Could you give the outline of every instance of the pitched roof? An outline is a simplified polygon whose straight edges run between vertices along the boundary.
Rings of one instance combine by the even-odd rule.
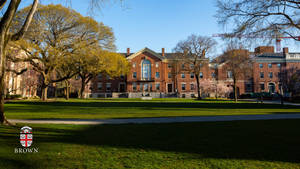
[[[146,47],[141,50],[135,53],[128,56],[127,55],[127,59],[132,59],[137,56],[145,52],[147,52],[155,56],[161,60],[163,60],[167,58],[161,55],[162,54],[157,53],[150,49]]]

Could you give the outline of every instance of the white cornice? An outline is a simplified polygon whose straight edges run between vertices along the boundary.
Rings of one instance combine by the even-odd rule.
[[[166,58],[162,56],[146,47],[141,50],[133,54],[126,58],[130,60],[143,53],[144,52],[148,52],[161,60],[163,60]]]

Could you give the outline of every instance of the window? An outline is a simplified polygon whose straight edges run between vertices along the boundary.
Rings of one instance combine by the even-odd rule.
[[[279,73],[277,75],[280,80],[281,77],[281,72],[277,72]]]
[[[263,68],[263,64],[259,64],[259,68]]]
[[[148,91],[148,87],[149,87],[148,83],[145,83],[144,86],[144,91]]]
[[[160,83],[156,83],[155,85],[155,89],[158,90],[160,90]]]
[[[264,73],[262,72],[260,72],[260,78],[264,78]]]
[[[199,76],[202,80],[203,76],[203,72],[200,72],[199,75]]]
[[[268,65],[269,68],[272,68],[272,64],[270,62]]]
[[[107,74],[106,79],[110,80],[112,78],[108,75]]]
[[[168,67],[168,68],[172,68],[172,66],[169,62]]]
[[[160,72],[156,72],[155,78],[156,76],[156,78],[160,78]]]
[[[102,74],[98,74],[98,80],[102,80]]]
[[[232,78],[233,76],[232,71],[227,71],[227,78]]]
[[[280,62],[279,64],[278,62],[277,67],[280,68],[281,66]]]
[[[135,91],[137,90],[137,85],[138,84],[134,83],[132,85],[132,90]]]
[[[185,91],[186,89],[186,84],[184,83],[182,83],[181,87],[182,91]]]
[[[184,63],[183,65],[182,63],[181,68],[184,69],[185,67]]]
[[[269,93],[275,93],[275,84],[273,83],[269,83],[268,85]]]
[[[265,86],[264,83],[261,83],[260,86],[260,90],[263,91],[265,90]]]
[[[194,73],[190,73],[190,78],[193,79],[194,79]]]
[[[269,72],[269,78],[273,78],[273,72]]]
[[[192,82],[190,85],[190,90],[195,90],[195,86]]]
[[[151,76],[151,62],[148,60],[143,60],[142,65],[142,71],[141,69],[142,73],[141,73],[142,75],[142,79],[146,80],[150,80]]]
[[[172,74],[170,73],[168,73],[168,78],[172,78]]]
[[[133,78],[136,79],[137,77],[137,72],[133,72]]]
[[[252,84],[246,84],[246,92],[252,92]]]
[[[134,69],[136,67],[136,63],[134,63],[132,65]]]
[[[98,90],[102,90],[102,83],[98,83],[97,86]]]
[[[211,74],[212,78],[216,78],[216,75],[213,71]]]
[[[106,86],[106,91],[111,91],[111,83],[107,83]]]
[[[159,67],[159,63],[157,61],[155,64],[156,69],[157,68]]]
[[[185,78],[185,74],[183,72],[181,75],[181,78]]]
[[[122,75],[120,75],[121,80],[124,80],[124,76],[125,77],[122,73]]]
[[[190,69],[194,69],[194,64],[190,64]]]

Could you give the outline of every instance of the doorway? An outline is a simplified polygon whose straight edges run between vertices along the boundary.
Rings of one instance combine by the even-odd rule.
[[[120,83],[119,86],[119,92],[125,92],[125,84],[124,83]]]
[[[172,93],[173,91],[173,85],[171,84],[169,84],[167,85],[168,89],[168,93]]]

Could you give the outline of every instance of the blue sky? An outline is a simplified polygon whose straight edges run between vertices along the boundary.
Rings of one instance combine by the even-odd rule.
[[[147,47],[155,51],[160,52],[161,48],[165,48],[167,52],[171,52],[177,43],[192,34],[207,36],[217,33],[221,33],[227,31],[217,24],[217,20],[214,16],[216,13],[215,0],[144,0],[124,0],[124,3],[111,2],[104,5],[101,10],[97,10],[93,16],[97,21],[101,21],[106,25],[112,27],[116,38],[117,52],[125,52],[127,47],[131,48],[131,52],[135,52],[145,47]],[[88,2],[87,1],[79,0],[72,0],[71,3],[66,3],[66,0],[43,0],[42,3],[61,3],[64,5],[69,5],[74,9],[84,15],[90,15]],[[215,54],[220,53],[224,47],[223,43],[219,38],[215,38],[219,44],[216,50]],[[296,50],[296,47],[292,41],[292,47],[290,47],[290,51],[296,51],[300,52],[300,50]],[[281,46],[287,46],[284,41]]]

